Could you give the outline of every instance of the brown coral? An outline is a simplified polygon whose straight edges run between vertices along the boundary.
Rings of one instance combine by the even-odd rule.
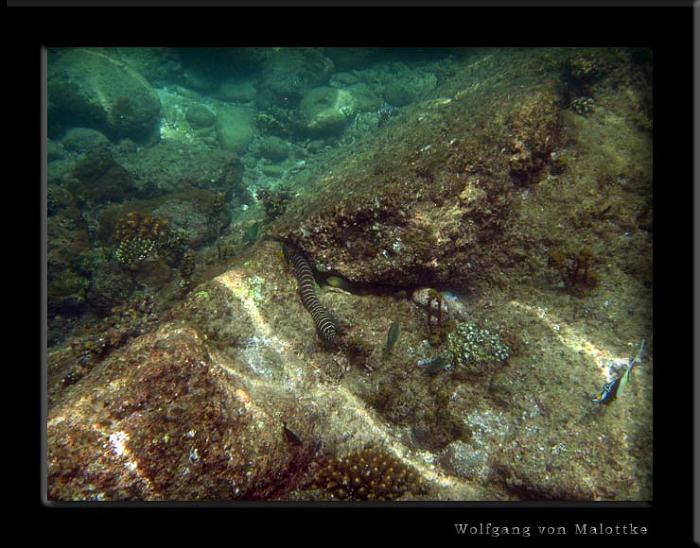
[[[366,448],[361,451],[345,457],[337,457],[326,460],[316,472],[312,488],[321,489],[329,493],[332,499],[345,500],[379,501],[394,500],[407,493],[418,494],[423,488],[418,475],[415,471],[388,454],[373,448]]]

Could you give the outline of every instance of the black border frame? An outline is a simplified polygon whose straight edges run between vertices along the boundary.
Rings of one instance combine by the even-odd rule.
[[[14,115],[9,146],[14,175],[4,178],[11,190],[7,206],[19,201],[27,208],[16,208],[22,238],[12,262],[10,278],[37,279],[17,275],[14,266],[26,265],[34,272],[36,242],[43,246],[42,197],[35,183],[41,179],[40,88],[41,46],[104,45],[294,45],[531,46],[564,45],[648,46],[654,50],[654,385],[654,499],[651,504],[607,503],[568,504],[564,503],[449,503],[342,508],[285,503],[242,508],[234,505],[130,504],[77,504],[68,508],[43,504],[40,490],[41,447],[37,432],[44,428],[40,411],[40,349],[28,364],[25,352],[43,348],[29,333],[37,318],[27,296],[37,290],[34,284],[24,292],[9,290],[21,299],[17,305],[7,305],[8,312],[27,311],[34,317],[22,324],[29,339],[25,342],[4,341],[15,348],[18,356],[6,360],[7,388],[20,393],[9,422],[14,429],[7,439],[12,466],[7,475],[16,482],[8,497],[15,513],[31,520],[28,525],[11,515],[10,544],[131,545],[209,546],[286,544],[329,545],[391,545],[408,543],[479,546],[512,544],[589,546],[692,545],[692,401],[692,238],[691,134],[693,13],[689,2],[686,8],[476,8],[332,10],[297,9],[133,9],[15,8],[6,12],[5,52],[10,64],[5,85],[11,91],[7,110]],[[519,524],[626,523],[649,526],[648,536],[544,537],[457,537],[452,524],[465,521],[515,525]],[[17,199],[16,189],[29,193]],[[15,244],[18,232],[8,234]],[[39,294],[39,310],[45,306]]]

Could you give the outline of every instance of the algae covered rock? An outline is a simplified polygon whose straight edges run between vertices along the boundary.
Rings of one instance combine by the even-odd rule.
[[[88,279],[69,269],[62,272],[53,280],[49,283],[47,292],[49,307],[51,310],[62,311],[74,311],[80,309],[85,303],[89,283]]]
[[[307,91],[313,87],[324,84],[330,76],[334,67],[333,62],[319,50],[314,48],[280,48],[273,51],[263,64],[261,73],[259,89],[257,100],[260,107],[265,108],[273,107],[282,104],[290,108],[295,107]]]
[[[300,104],[300,117],[303,130],[313,136],[322,136],[340,132],[353,117],[356,110],[355,100],[351,93],[345,90],[329,87],[319,87],[311,90],[305,95]]]
[[[155,133],[160,117],[160,100],[148,81],[126,64],[100,51],[91,49],[75,49],[64,52],[55,60],[49,59],[48,97],[49,119],[67,120],[102,131],[113,139],[128,137],[138,141],[145,141]]]
[[[216,116],[213,112],[203,105],[199,104],[194,104],[186,111],[186,117],[188,121],[193,128],[207,128],[213,126],[216,121]]]
[[[108,202],[115,202],[125,200],[135,189],[135,183],[131,175],[121,164],[117,162],[109,151],[104,148],[97,148],[89,153],[77,163],[68,177],[67,187],[79,200],[97,204]]]
[[[264,400],[252,401],[248,389],[211,361],[201,338],[193,329],[164,325],[157,332],[143,336],[123,351],[119,351],[95,368],[78,383],[70,387],[51,409],[48,418],[48,498],[55,501],[80,500],[228,500],[240,498],[257,499],[271,498],[280,488],[280,478],[288,473],[294,458],[300,466],[299,452],[288,451],[280,421]],[[278,397],[274,405],[286,407]],[[287,416],[292,405],[287,403]]]
[[[284,160],[289,156],[291,147],[288,142],[274,136],[270,136],[260,141],[259,146],[259,151],[262,156],[274,162],[280,162]]]
[[[250,108],[230,105],[220,109],[217,114],[216,127],[216,131],[219,142],[222,147],[227,150],[239,153],[244,152],[247,148],[254,135],[253,112]]]
[[[110,265],[96,272],[92,280],[87,294],[87,298],[90,305],[102,313],[108,313],[116,306],[127,301],[135,287],[135,283],[133,277],[117,265]]]
[[[87,128],[71,128],[66,133],[62,140],[63,147],[71,152],[84,153],[92,152],[101,148],[108,147],[110,143],[106,136],[95,129]]]
[[[547,171],[549,151],[557,144],[558,104],[550,99],[556,92],[555,83],[533,83],[532,88],[506,88],[496,85],[467,88],[447,97],[421,102],[405,107],[402,123],[387,125],[354,146],[353,153],[334,163],[332,171],[319,174],[314,190],[301,197],[269,230],[270,235],[302,249],[316,261],[317,268],[339,274],[354,282],[407,286],[444,284],[456,289],[469,287],[497,274],[502,265],[516,259],[504,257],[500,239],[507,224],[517,189],[514,181],[512,156],[508,149],[516,129],[519,140],[527,144],[531,161],[524,169],[533,182]]]
[[[221,84],[215,92],[215,96],[222,101],[237,102],[247,103],[254,100],[256,95],[256,90],[255,83],[251,80],[245,80],[241,81],[235,80],[227,80]]]

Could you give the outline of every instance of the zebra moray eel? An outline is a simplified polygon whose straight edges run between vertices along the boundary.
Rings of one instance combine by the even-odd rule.
[[[335,342],[337,331],[337,327],[333,319],[327,311],[321,304],[316,293],[315,280],[309,262],[303,254],[297,250],[291,252],[290,260],[294,274],[298,281],[300,297],[304,306],[311,315],[315,323],[317,332],[323,341],[331,344]]]

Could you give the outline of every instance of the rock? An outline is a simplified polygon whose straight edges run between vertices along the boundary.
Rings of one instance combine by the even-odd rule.
[[[308,458],[303,451],[291,451],[284,438],[280,419],[271,406],[285,410],[282,416],[291,421],[294,405],[280,394],[273,398],[252,397],[249,388],[211,360],[201,337],[195,330],[166,324],[155,333],[143,336],[123,351],[119,351],[95,368],[78,383],[67,388],[63,396],[50,410],[48,418],[48,498],[54,501],[83,500],[202,500],[265,499],[285,490],[280,478],[287,477]]]
[[[50,207],[55,208],[47,221],[47,233],[49,244],[47,248],[47,274],[49,281],[58,278],[60,274],[71,267],[75,258],[90,248],[90,237],[87,225],[79,209],[75,205],[72,197],[60,192],[51,201]],[[54,195],[54,189],[49,192]]]
[[[123,303],[127,302],[135,287],[134,278],[117,265],[113,264],[97,271],[92,279],[90,287],[87,296],[89,304],[98,311],[106,314],[110,312],[112,308]]]
[[[326,83],[332,73],[334,67],[333,62],[318,49],[314,48],[280,48],[271,55],[263,64],[260,78],[259,91],[257,99],[258,106],[263,109],[285,105],[289,108],[296,107],[303,96],[309,89]]]
[[[254,135],[253,116],[253,111],[247,107],[231,106],[223,107],[218,111],[216,125],[217,136],[220,144],[224,149],[241,154],[246,150]]]
[[[113,139],[128,137],[141,142],[152,137],[157,127],[160,116],[160,100],[147,80],[126,64],[97,50],[87,49],[74,49],[63,53],[57,60],[49,59],[48,93],[49,117],[65,122],[71,120],[73,127],[76,122],[87,127],[100,130]]]
[[[89,280],[70,269],[67,269],[62,272],[54,279],[49,282],[47,290],[48,308],[53,313],[74,313],[79,312],[84,305],[89,284]]]
[[[256,88],[253,80],[237,81],[239,80],[227,80],[220,85],[214,94],[215,97],[223,101],[247,103],[253,101],[256,96]]]
[[[271,177],[280,177],[283,173],[284,170],[279,166],[275,165],[271,165],[263,165],[261,169],[264,175]]]
[[[157,207],[153,209],[153,215],[170,221],[172,227],[176,229],[190,248],[197,249],[208,243],[211,243],[230,222],[230,212],[226,205],[224,194],[202,189],[193,188],[173,193],[162,199]]]
[[[413,102],[416,98],[416,93],[402,82],[392,82],[385,87],[384,98],[388,103],[395,107],[404,106]]]
[[[61,143],[51,139],[47,139],[47,158],[48,162],[56,160],[60,160],[66,157],[64,146]]]
[[[348,71],[364,67],[377,60],[387,53],[381,48],[353,47],[330,47],[325,49],[325,53],[333,62],[337,71]]]
[[[490,469],[488,462],[488,453],[482,448],[473,446],[458,440],[449,444],[442,452],[439,458],[439,463],[450,472],[462,478],[483,481],[487,480]]]
[[[191,126],[195,129],[212,127],[216,121],[216,116],[213,112],[203,105],[199,104],[196,104],[187,109],[186,117]]]
[[[88,154],[76,164],[69,176],[67,188],[80,200],[96,204],[123,201],[135,190],[135,183],[129,172],[115,160],[107,149],[98,148]]]
[[[299,112],[302,127],[305,132],[313,136],[325,136],[340,133],[345,127],[355,114],[356,103],[351,93],[345,90],[329,87],[318,87],[309,91],[301,101]]]
[[[202,92],[210,92],[214,90],[217,84],[216,79],[206,72],[197,67],[189,66],[182,71],[182,83],[185,87]]]
[[[510,137],[510,128],[493,120],[516,115],[534,94],[532,89],[517,90],[495,103],[486,98],[491,89],[478,89],[456,99],[441,99],[404,108],[407,122],[384,128],[353,149],[353,154],[335,161],[332,174],[319,174],[318,188],[306,193],[270,226],[269,234],[302,249],[320,265],[353,282],[386,284],[403,287],[420,286],[447,286],[454,290],[470,289],[499,271],[503,244],[499,239],[510,213],[514,189],[509,154],[492,143],[506,143]],[[521,123],[517,126],[525,138],[540,142],[542,125]],[[556,119],[559,107],[555,103],[539,102],[549,112],[539,114],[539,119]],[[554,84],[548,84],[542,93],[554,93]],[[437,127],[444,127],[449,139]]]
[[[259,145],[260,154],[264,157],[274,162],[280,162],[284,160],[289,156],[290,150],[290,144],[286,141],[274,136],[270,136],[262,140]]]
[[[359,78],[355,74],[348,72],[337,72],[331,77],[330,82],[333,87],[346,87],[359,83]]]
[[[66,133],[62,140],[63,147],[67,150],[83,154],[94,151],[98,149],[108,147],[111,143],[102,133],[96,130],[88,128],[71,128]]]
[[[110,51],[110,55],[114,50],[114,54],[148,80],[153,86],[162,86],[171,84],[172,82],[182,78],[183,68],[177,54],[171,48],[159,47],[120,47]]]
[[[212,148],[200,143],[194,143],[186,147],[175,141],[162,141],[154,146],[143,147],[136,151],[127,151],[114,156],[133,176],[139,188],[139,197],[152,197],[179,190],[189,186],[212,189],[237,194],[245,190],[242,184],[243,167],[237,155],[218,148]]]
[[[49,216],[53,215],[60,210],[70,206],[73,202],[73,198],[69,191],[63,187],[51,182],[49,182],[47,186],[47,212]]]
[[[539,181],[544,169],[551,160],[551,153],[559,141],[561,121],[561,115],[557,105],[558,100],[556,92],[548,87],[536,91],[526,98],[518,110],[511,118],[510,158],[509,162],[511,175],[515,183],[522,185],[528,185]]]
[[[469,316],[467,308],[457,295],[448,291],[438,292],[434,289],[430,288],[417,288],[411,295],[412,301],[419,306],[427,311],[428,307],[428,303],[430,303],[432,313],[436,315],[438,311],[440,305],[441,319],[451,319],[459,321],[464,321],[468,320]],[[436,294],[440,294],[441,304],[439,305],[435,297]]]

